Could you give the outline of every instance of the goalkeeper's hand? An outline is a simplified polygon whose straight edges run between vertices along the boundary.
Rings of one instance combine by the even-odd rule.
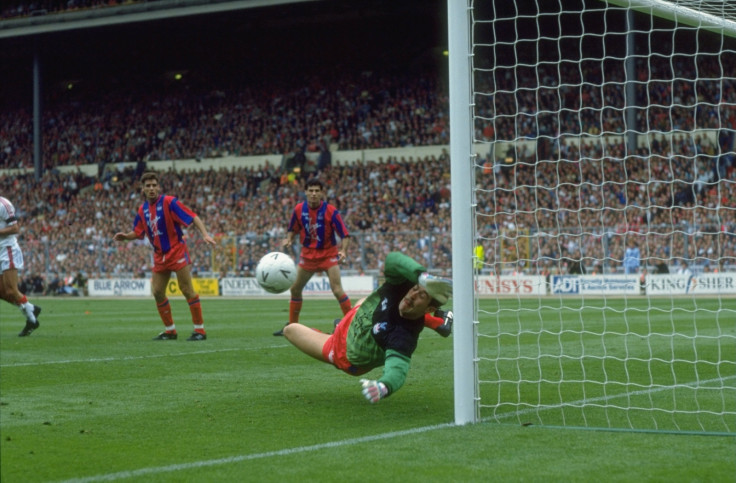
[[[432,298],[439,302],[440,305],[445,304],[452,295],[452,280],[450,279],[440,277],[424,272],[419,275],[418,280],[418,285],[424,288]]]
[[[387,397],[389,392],[388,389],[384,383],[377,381],[369,380],[365,379],[361,379],[362,387],[363,387],[362,392],[365,398],[371,403],[376,403],[381,399]]]
[[[440,309],[437,309],[434,314],[435,317],[443,318],[443,324],[434,329],[435,331],[443,337],[447,337],[451,334],[454,317],[453,311],[449,310],[445,311]]]

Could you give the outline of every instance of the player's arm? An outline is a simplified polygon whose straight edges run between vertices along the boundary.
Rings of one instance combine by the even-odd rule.
[[[139,238],[139,237],[135,231],[130,231],[128,232],[120,232],[116,233],[113,237],[113,240],[118,241],[128,241],[133,240]]]
[[[18,222],[17,222],[15,218],[7,219],[10,224],[3,228],[0,228],[0,236],[4,236],[15,235],[20,233],[20,226]]]
[[[126,232],[119,232],[114,235],[113,238],[114,241],[128,241],[136,239],[142,239],[145,235],[145,225],[139,208],[139,212],[137,213],[133,223],[133,230]]]
[[[289,224],[287,230],[286,236],[282,242],[282,247],[288,248],[292,246],[297,235],[300,233],[301,227],[297,210],[296,208],[292,213]]]
[[[386,256],[384,269],[384,273],[387,282],[396,285],[403,283],[407,281],[415,284],[419,281],[419,276],[427,270],[423,266],[408,256],[398,252],[391,252]]]
[[[344,238],[342,238],[339,251],[338,250],[339,261],[343,261],[347,259],[347,255],[348,249],[350,245],[350,238],[351,237],[347,236]]]
[[[194,226],[200,233],[203,239],[207,244],[214,245],[217,243],[209,234],[206,227],[205,227],[204,223],[198,215],[195,215],[192,221],[192,223]]]
[[[137,216],[135,221],[133,230],[126,232],[118,232],[113,236],[113,240],[118,241],[128,241],[138,239],[142,239],[145,233],[143,225],[139,217]]]
[[[361,379],[363,394],[372,404],[384,398],[397,391],[404,383],[410,367],[410,358],[390,348],[386,353],[383,375],[377,381]]]
[[[342,262],[347,259],[347,255],[350,244],[350,235],[346,226],[338,210],[335,210],[332,217],[331,222],[332,228],[336,234],[340,237],[341,241],[338,251],[338,261]]]
[[[293,246],[294,240],[297,236],[297,232],[292,231],[288,231],[286,236],[282,242],[282,247],[288,247],[286,248]]]
[[[179,200],[177,197],[167,196],[166,198],[171,200],[168,206],[168,214],[172,216],[176,222],[188,227],[192,224],[200,234],[205,242],[211,245],[215,245],[216,241],[210,236],[204,223],[200,217],[191,209]]]

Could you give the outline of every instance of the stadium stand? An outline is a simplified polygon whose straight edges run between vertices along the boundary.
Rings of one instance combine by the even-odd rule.
[[[37,0],[32,2],[24,1],[13,1],[7,2],[0,10],[0,19],[13,19],[36,15],[59,14],[74,12],[84,10],[126,5],[155,1],[158,0]]]
[[[158,161],[272,154],[277,156],[340,151],[447,145],[449,140],[447,87],[437,74],[343,70],[340,75],[312,76],[286,81],[201,78],[192,83],[129,84],[122,88],[55,90],[44,101],[42,155],[46,174],[37,182],[32,175],[32,115],[30,107],[12,99],[0,113],[0,190],[15,202],[24,221],[24,246],[28,247],[28,276],[85,272],[92,275],[137,275],[149,269],[149,250],[140,241],[117,247],[110,242],[112,232],[128,225],[137,200],[136,168],[104,169],[122,163],[143,163],[154,169]],[[723,77],[718,59],[706,57],[678,66],[678,78],[666,83],[641,83],[636,94],[649,107],[636,118],[642,132],[655,128],[664,133],[712,129],[720,123],[730,129],[730,154],[719,157],[712,138],[676,136],[673,144],[655,142],[624,160],[622,144],[582,143],[579,147],[565,142],[565,136],[615,134],[624,131],[622,84],[595,85],[596,71],[529,73],[522,82],[532,87],[570,85],[566,95],[516,96],[502,94],[477,100],[476,138],[500,141],[515,139],[519,134],[531,140],[550,137],[549,159],[535,160],[530,152],[518,151],[514,170],[506,170],[489,154],[490,171],[481,181],[499,194],[477,202],[491,213],[494,202],[515,216],[479,223],[482,236],[497,230],[554,233],[555,227],[566,224],[583,227],[579,236],[539,238],[528,257],[536,262],[526,270],[563,273],[567,267],[556,262],[580,250],[590,273],[602,264],[619,271],[625,233],[641,232],[644,262],[654,266],[683,256],[700,264],[719,257],[726,263],[736,263],[736,242],[732,235],[736,230],[733,210],[722,210],[716,219],[712,208],[736,200],[736,161],[733,156],[736,109],[719,99],[736,99],[735,80]],[[379,160],[368,153],[365,163],[325,167],[320,175],[328,180],[331,202],[339,207],[352,231],[364,236],[346,270],[379,271],[383,252],[398,249],[440,270],[450,269],[449,160],[445,154],[412,162],[397,156]],[[170,173],[173,185],[164,187],[205,216],[223,246],[214,252],[195,253],[198,273],[248,273],[265,249],[274,248],[283,234],[289,211],[299,196],[299,189],[277,165]],[[653,228],[683,226],[682,233],[699,232],[698,243],[685,244],[681,236],[655,237]],[[656,57],[637,67],[642,79],[658,69],[671,69],[670,59]],[[521,103],[520,112],[535,113],[539,103],[551,112],[562,108],[558,115],[506,116],[512,104]],[[530,185],[529,198],[504,196],[504,186]],[[96,177],[84,171],[60,172],[59,167],[99,166]],[[503,87],[504,76],[487,77],[483,91]],[[562,178],[584,195],[543,187],[557,186]],[[502,254],[486,246],[487,263],[493,265]],[[546,200],[549,210],[526,210],[536,200]],[[601,178],[629,180],[624,189]],[[580,110],[579,88],[589,109]],[[723,65],[736,65],[736,59],[723,59]],[[654,186],[640,189],[652,176]],[[193,239],[193,251],[205,250]]]
[[[74,91],[62,91],[46,101],[44,116],[43,158],[48,169],[55,166],[177,159],[208,158],[231,155],[281,154],[296,150],[317,151],[322,143],[334,150],[350,150],[447,144],[449,135],[447,87],[431,72],[402,75],[344,71],[340,77],[311,78],[307,83],[276,84],[268,80],[246,86],[224,84],[222,79],[207,79],[194,85],[162,85],[156,90],[147,85],[127,90],[104,90],[77,95]],[[478,100],[477,138],[513,139],[516,134],[526,137],[621,133],[624,125],[622,84],[606,85],[604,110],[598,86],[590,85],[589,109],[578,110],[576,79],[545,77],[545,82],[570,84],[569,104],[558,115],[505,116],[506,107],[520,101],[524,106],[520,111],[533,113],[539,108],[535,97],[506,99],[503,94]],[[736,130],[736,110],[718,99],[736,97],[736,80],[720,78],[720,67],[715,59],[705,58],[666,88],[654,82],[638,85],[638,97],[653,106],[638,113],[639,131],[654,129],[665,132],[715,128],[719,123]],[[29,105],[3,111],[0,115],[0,131],[4,132],[0,161],[0,169],[32,167],[32,123]],[[544,108],[552,112],[560,107],[553,97]],[[532,86],[537,80],[530,72],[525,82]]]

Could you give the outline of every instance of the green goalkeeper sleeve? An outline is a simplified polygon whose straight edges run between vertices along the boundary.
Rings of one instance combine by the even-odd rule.
[[[423,266],[410,257],[399,252],[391,252],[386,257],[385,262],[384,273],[387,282],[393,285],[398,285],[407,281],[416,284],[420,275],[427,270]]]
[[[404,383],[410,367],[410,358],[394,350],[390,349],[386,351],[384,371],[379,381],[380,382],[384,383],[389,390],[389,395],[398,390]]]

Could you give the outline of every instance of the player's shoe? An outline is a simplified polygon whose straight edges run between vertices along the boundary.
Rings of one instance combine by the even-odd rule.
[[[35,330],[39,328],[40,324],[38,320],[38,317],[41,312],[42,308],[36,305],[34,308],[34,317],[36,318],[36,322],[33,322],[29,319],[26,320],[26,324],[24,328],[17,336],[22,337],[28,336]]]
[[[191,334],[192,335],[185,340],[189,341],[202,341],[207,339],[207,337],[205,333],[195,331]]]
[[[38,322],[34,323],[29,321],[27,321],[25,326],[23,330],[17,336],[22,337],[29,336],[32,332],[38,328],[40,324]]]
[[[178,334],[175,332],[171,332],[166,331],[162,332],[157,336],[152,339],[154,340],[175,340],[178,338]]]
[[[339,318],[337,318],[333,320],[333,333],[336,331],[337,327],[341,321],[343,319]]]
[[[437,327],[435,331],[443,337],[447,337],[451,334],[454,316],[451,310],[446,311],[439,309],[435,311],[434,316],[442,318],[444,320],[443,324]]]
[[[282,336],[284,335],[283,330],[283,328],[278,330],[274,332],[273,331],[273,336]],[[289,323],[285,324],[288,325],[288,324]]]

